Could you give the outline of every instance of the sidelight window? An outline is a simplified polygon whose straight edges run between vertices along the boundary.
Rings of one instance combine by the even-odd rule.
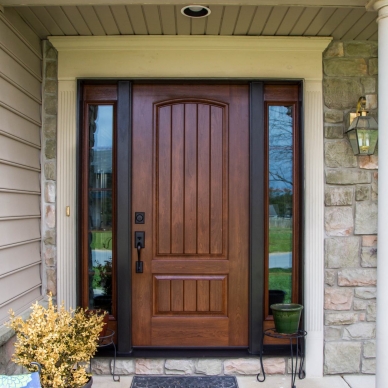
[[[270,305],[276,303],[294,303],[299,302],[299,235],[300,222],[299,209],[299,189],[298,112],[299,108],[298,97],[298,85],[267,85],[265,89],[266,141],[266,202],[267,213],[266,220],[266,264],[265,317],[269,318],[272,314]]]
[[[91,309],[100,309],[109,312],[113,321],[116,314],[115,295],[115,281],[114,270],[116,265],[115,254],[115,184],[114,141],[115,133],[116,95],[115,86],[86,85],[83,90],[83,126],[80,139],[82,147],[82,191],[80,204],[81,224],[81,254],[82,280],[81,284],[82,294],[82,306]]]
[[[89,105],[89,155],[88,206],[89,238],[88,251],[89,293],[89,300],[88,307],[100,309],[112,312],[112,268],[113,246],[113,205],[112,201],[113,179],[113,105]]]

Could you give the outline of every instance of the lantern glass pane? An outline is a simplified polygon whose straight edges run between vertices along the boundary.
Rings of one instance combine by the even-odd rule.
[[[374,153],[375,148],[377,141],[377,130],[373,130],[357,129],[357,135],[359,151],[359,154],[364,155],[370,155]]]
[[[349,139],[354,154],[359,154],[359,151],[357,137],[356,130],[352,129],[354,130],[351,130],[347,131],[347,135]]]

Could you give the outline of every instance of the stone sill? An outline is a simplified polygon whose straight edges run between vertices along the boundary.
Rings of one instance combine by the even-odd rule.
[[[120,375],[182,375],[201,376],[206,375],[210,376],[221,375],[248,376],[256,375],[261,369],[259,357],[251,357],[244,358],[213,357],[201,358],[131,358],[117,358],[115,374]],[[270,375],[274,374],[285,375],[291,372],[291,365],[290,360],[286,357],[263,357],[263,363],[266,374]],[[113,358],[105,358],[100,357],[92,359],[91,366],[93,375],[110,375],[112,363]]]

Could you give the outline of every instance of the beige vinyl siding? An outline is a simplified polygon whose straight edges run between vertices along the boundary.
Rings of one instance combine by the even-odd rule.
[[[36,171],[11,165],[7,165],[7,162],[3,160],[0,163],[0,191],[5,191],[5,190],[31,193],[40,194],[40,173]]]
[[[19,115],[4,107],[0,105],[0,115],[1,119],[0,126],[0,134],[13,138],[25,143],[36,146],[40,150],[40,126],[32,122],[28,121]]]
[[[13,9],[0,13],[0,322],[7,320],[10,307],[18,313],[24,310],[34,301],[41,298],[42,292],[41,265],[41,186],[40,179],[41,169],[40,165],[41,87],[42,82],[41,75],[42,60],[40,39]]]
[[[8,22],[15,27],[20,34],[21,39],[27,42],[28,46],[33,50],[34,50],[38,57],[41,56],[41,38],[37,36],[35,32],[31,29],[29,25],[22,21],[19,14],[13,9],[6,7],[5,10],[5,15]]]
[[[0,78],[0,101],[4,102],[14,111],[22,113],[24,117],[28,117],[36,123],[40,123],[40,108],[41,104],[32,99],[25,92],[16,87],[7,80],[3,78]]]
[[[40,217],[40,199],[39,195],[35,195],[20,193],[0,192],[0,203],[8,205],[6,206],[0,206],[0,219],[15,217],[32,216]],[[3,269],[4,262],[2,263],[1,271]]]
[[[35,147],[19,141],[19,140],[3,136],[0,145],[0,160],[4,160],[19,166],[25,166],[38,171],[40,170],[40,165],[39,161],[40,155],[40,149]]]
[[[12,306],[13,310],[17,312],[22,312],[29,308],[31,304],[31,300],[37,300],[41,298],[41,292],[40,288],[36,288],[27,292],[28,293],[18,295],[18,297],[9,301],[9,303],[4,304],[0,306],[0,315],[7,317],[9,316],[9,307]]]
[[[2,65],[2,76],[9,82],[26,93],[29,97],[40,103],[41,96],[40,95],[40,81],[36,78],[30,73],[11,56],[7,53],[3,51],[0,51],[0,62]]]

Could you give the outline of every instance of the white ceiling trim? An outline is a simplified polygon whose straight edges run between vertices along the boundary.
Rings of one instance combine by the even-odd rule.
[[[166,4],[177,5],[186,5],[191,2],[187,0],[167,0],[163,1],[159,0],[114,0],[112,1],[106,0],[25,0],[0,0],[2,6],[49,6],[84,5],[129,5],[136,4],[143,5],[147,4],[160,5]],[[306,7],[310,6],[325,7],[365,7],[369,1],[366,0],[212,0],[210,5],[241,5],[270,6],[301,6]],[[202,2],[208,5],[209,2]],[[201,2],[195,1],[196,4]]]
[[[59,52],[66,51],[126,51],[130,50],[143,51],[155,50],[160,51],[174,51],[178,50],[185,51],[262,51],[268,52],[277,51],[293,51],[297,50],[306,51],[317,51],[322,52],[333,38],[321,37],[295,37],[255,36],[184,36],[104,36],[100,37],[82,36],[72,37],[66,36],[64,37],[47,37]]]
[[[109,37],[49,37],[50,41],[59,52],[58,79],[62,81],[78,78],[199,78],[207,77],[220,78],[272,78],[317,80],[322,78],[322,51],[330,44],[331,38],[301,37],[243,37],[221,36],[214,37],[198,36],[121,36]]]

